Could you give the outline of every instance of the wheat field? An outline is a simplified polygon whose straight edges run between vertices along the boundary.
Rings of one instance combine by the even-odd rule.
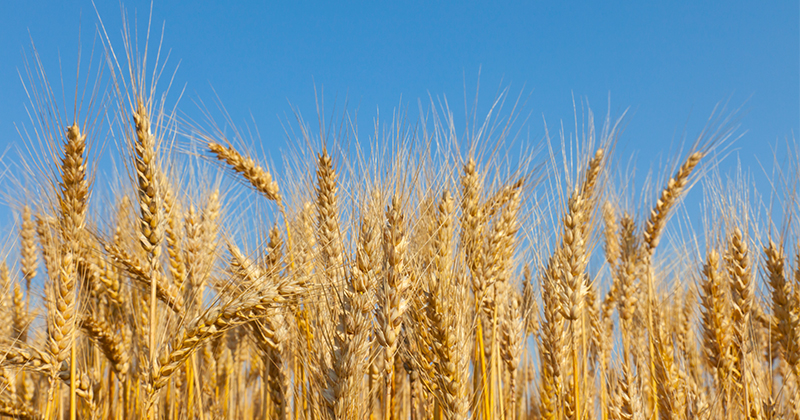
[[[249,149],[247,131],[229,123],[187,121],[169,104],[157,56],[148,63],[128,37],[117,51],[105,35],[102,64],[86,78],[90,99],[67,117],[38,60],[29,68],[30,130],[20,131],[30,153],[20,166],[25,172],[5,184],[18,191],[9,208],[17,215],[0,268],[0,419],[472,419],[495,420],[550,419],[800,419],[800,253],[797,146],[788,145],[790,164],[776,169],[768,205],[741,172],[720,175],[717,165],[737,136],[736,120],[717,110],[704,130],[642,189],[627,184],[616,148],[622,119],[585,117],[585,129],[574,136],[560,135],[520,152],[513,127],[518,113],[501,111],[509,95],[501,94],[489,111],[460,129],[448,108],[433,103],[418,123],[400,117],[361,138],[346,120],[334,130],[322,121],[317,132],[298,117],[295,146],[274,165]],[[682,199],[691,190],[703,203],[702,227],[686,230]],[[97,164],[101,152],[113,155],[117,165],[112,177]]]

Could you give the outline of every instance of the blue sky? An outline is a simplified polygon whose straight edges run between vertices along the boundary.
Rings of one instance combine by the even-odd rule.
[[[533,141],[543,138],[542,116],[552,125],[572,125],[572,98],[587,100],[597,114],[606,114],[610,96],[612,116],[630,107],[627,127],[619,142],[622,161],[635,151],[644,170],[655,161],[671,157],[684,131],[691,137],[699,132],[716,103],[729,100],[729,108],[743,107],[740,130],[748,132],[736,145],[744,165],[760,173],[755,159],[771,163],[770,146],[797,134],[800,122],[800,7],[793,1],[620,2],[445,2],[354,2],[156,1],[153,8],[154,34],[164,25],[164,47],[171,51],[169,69],[179,64],[175,85],[187,88],[181,107],[189,115],[198,116],[193,100],[214,101],[214,90],[236,122],[254,119],[263,140],[261,147],[276,160],[286,141],[282,121],[292,120],[290,102],[311,121],[315,118],[314,87],[324,87],[327,107],[336,100],[339,110],[347,97],[349,111],[358,110],[360,121],[368,127],[378,108],[383,116],[403,102],[417,115],[417,99],[446,94],[455,112],[463,114],[464,89],[473,96],[480,70],[481,102],[487,106],[500,85],[531,94],[526,109],[532,116],[528,132]],[[17,72],[24,68],[23,51],[30,52],[32,37],[51,78],[57,78],[60,58],[65,80],[74,80],[75,59],[80,43],[87,55],[98,19],[90,0],[5,2],[0,22],[0,148],[4,151],[11,142],[21,142],[13,123],[30,123],[24,109],[27,100]],[[118,39],[120,24],[119,3],[110,1],[97,6],[113,38]],[[143,31],[151,2],[125,1],[131,19],[138,16],[137,26]]]

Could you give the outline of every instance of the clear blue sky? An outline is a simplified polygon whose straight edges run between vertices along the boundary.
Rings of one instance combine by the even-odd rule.
[[[512,91],[533,90],[527,110],[531,112],[530,133],[535,140],[543,135],[542,115],[554,126],[561,120],[572,126],[572,97],[587,99],[597,114],[605,114],[610,94],[612,116],[629,107],[631,112],[621,143],[620,153],[638,152],[640,165],[646,167],[660,156],[667,157],[686,126],[689,136],[698,133],[716,102],[729,100],[733,109],[745,103],[741,126],[747,133],[737,144],[744,163],[757,171],[754,157],[771,162],[770,145],[797,134],[800,122],[800,10],[797,1],[607,2],[534,1],[520,2],[307,2],[207,1],[155,1],[153,13],[155,26],[165,25],[164,46],[171,50],[170,64],[180,63],[176,83],[187,88],[183,111],[197,116],[192,99],[214,102],[211,85],[235,120],[244,121],[252,115],[265,143],[261,146],[275,159],[286,142],[281,121],[291,114],[290,101],[310,120],[315,116],[314,85],[324,86],[327,105],[336,97],[340,108],[347,96],[350,110],[359,109],[359,120],[368,125],[379,107],[385,116],[403,100],[416,113],[416,99],[446,94],[456,112],[463,112],[464,85],[472,96],[480,73],[483,104],[490,102],[498,86],[510,84]],[[0,31],[0,149],[20,140],[12,124],[29,122],[23,108],[27,100],[17,73],[23,67],[22,50],[30,51],[30,35],[42,56],[48,73],[55,79],[61,57],[66,78],[72,78],[80,34],[83,45],[90,45],[98,18],[89,0],[41,1],[3,1]],[[120,31],[119,3],[99,1],[99,11],[114,38]],[[142,31],[150,8],[150,1],[125,1],[131,18],[137,13]]]

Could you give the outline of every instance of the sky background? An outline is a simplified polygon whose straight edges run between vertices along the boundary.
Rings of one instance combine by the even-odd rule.
[[[456,115],[464,115],[464,93],[473,98],[480,74],[481,106],[488,106],[501,86],[530,95],[524,112],[531,114],[526,131],[530,142],[540,141],[544,134],[543,118],[552,127],[573,122],[573,99],[587,101],[596,114],[617,116],[630,109],[616,158],[623,160],[634,154],[643,170],[673,156],[684,132],[691,139],[699,133],[717,102],[728,102],[728,109],[742,108],[739,133],[744,133],[723,167],[730,166],[740,155],[743,165],[760,175],[760,164],[770,165],[774,146],[796,136],[800,123],[800,8],[797,1],[609,2],[432,2],[364,2],[156,1],[153,6],[154,35],[158,36],[163,23],[163,46],[171,52],[167,69],[178,67],[173,93],[185,87],[181,108],[189,117],[200,117],[193,101],[215,102],[215,93],[236,122],[253,121],[260,133],[262,149],[275,160],[286,147],[285,121],[293,122],[292,105],[311,121],[316,118],[314,88],[324,88],[326,108],[340,110],[346,101],[368,133],[378,108],[385,117],[401,104],[418,116],[417,99],[427,100],[428,95],[447,96]],[[0,150],[21,141],[14,124],[31,124],[24,108],[28,101],[19,76],[33,41],[52,80],[62,71],[66,80],[74,80],[75,60],[80,46],[88,54],[99,21],[91,1],[3,1],[0,34]],[[119,2],[98,2],[98,12],[118,47],[121,20]],[[143,32],[151,2],[125,1],[129,19]]]

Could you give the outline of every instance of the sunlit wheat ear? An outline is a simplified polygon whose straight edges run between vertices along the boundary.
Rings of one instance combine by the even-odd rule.
[[[701,285],[702,294],[701,298],[703,309],[702,324],[703,330],[705,354],[708,365],[715,368],[717,372],[717,386],[723,389],[728,386],[729,376],[732,368],[730,354],[731,337],[729,313],[729,303],[720,272],[720,258],[717,250],[711,249],[707,255],[707,260],[702,272],[703,279]]]
[[[503,296],[507,285],[510,267],[516,250],[516,237],[519,226],[517,219],[521,201],[521,191],[522,185],[518,184],[508,193],[509,197],[500,213],[499,219],[495,221],[489,233],[489,237],[486,246],[486,265],[485,280],[488,287],[493,287],[496,295]],[[491,312],[497,308],[489,308],[494,305],[493,297],[489,296],[485,302],[485,308]]]
[[[523,269],[522,277],[523,287],[521,307],[522,314],[524,321],[524,336],[534,335],[537,340],[540,335],[539,325],[540,321],[540,307],[538,301],[538,292],[534,290],[533,285],[531,266],[526,265]]]
[[[585,179],[582,186],[582,190],[581,194],[589,200],[591,201],[594,197],[596,193],[596,188],[599,181],[605,158],[606,151],[601,148],[596,150],[595,154],[589,161],[584,175]]]
[[[742,393],[735,393],[742,398],[737,398],[742,409],[741,414],[748,416],[761,410],[755,407],[761,404],[754,403],[755,395],[751,389],[750,378],[754,373],[750,360],[753,349],[749,333],[750,313],[754,298],[754,282],[748,247],[745,237],[739,227],[735,227],[728,240],[728,248],[724,259],[730,285],[732,309],[731,324],[733,328],[732,350],[735,367],[731,372],[733,383],[742,383]]]
[[[22,292],[22,287],[18,281],[13,284],[12,302],[13,308],[13,329],[14,338],[22,343],[27,342],[28,336],[28,328],[35,315],[30,313]]]
[[[582,227],[580,223],[584,217],[582,213],[583,207],[583,198],[576,190],[572,195],[568,204],[568,209],[563,220],[563,248],[559,254],[562,270],[560,274],[563,283],[561,288],[562,316],[568,320],[577,320],[582,309],[585,291],[583,275],[584,257],[583,250],[585,246],[584,239],[580,231]]]
[[[645,248],[651,254],[655,251],[666,223],[670,209],[675,205],[688,183],[692,172],[704,156],[703,152],[693,152],[680,167],[675,175],[669,179],[666,187],[662,190],[661,195],[651,213],[646,225],[643,233]]]
[[[23,402],[14,400],[8,400],[0,398],[0,415],[7,416],[16,419],[36,419],[40,418],[40,415],[28,405]]]
[[[164,303],[174,311],[177,315],[182,315],[184,310],[184,304],[183,299],[178,289],[167,280],[162,273],[158,271],[154,271],[150,273],[125,250],[111,243],[105,243],[105,251],[126,271],[131,275],[131,279],[140,282],[148,291],[152,284],[155,280],[156,298]]]
[[[134,163],[136,175],[140,212],[139,216],[141,233],[140,242],[146,253],[150,254],[148,263],[153,266],[147,268],[155,271],[164,232],[164,219],[163,187],[161,183],[161,175],[156,153],[156,138],[152,132],[150,111],[140,98],[136,109],[133,113],[136,139],[134,146]]]
[[[377,340],[383,348],[384,358],[384,379],[387,385],[387,389],[384,396],[386,402],[390,402],[391,389],[395,372],[395,357],[397,352],[404,314],[409,304],[408,290],[410,286],[410,280],[405,268],[408,240],[405,233],[406,227],[399,196],[394,195],[386,212],[386,226],[383,233],[383,238],[385,274],[378,286],[378,307],[376,311],[376,318],[377,322],[376,335]]]
[[[22,222],[20,230],[20,257],[21,269],[25,282],[26,292],[30,300],[30,290],[31,282],[37,273],[38,261],[36,253],[35,224],[33,220],[31,210],[29,205],[24,205],[22,213]]]
[[[130,343],[126,341],[126,335],[117,333],[116,329],[111,327],[106,321],[96,318],[93,315],[86,313],[81,321],[81,328],[92,340],[96,341],[100,349],[111,364],[114,371],[122,380],[128,372],[130,365]]]
[[[482,179],[477,170],[476,162],[471,157],[464,166],[461,181],[462,192],[461,205],[461,245],[464,250],[467,264],[473,274],[474,290],[482,290],[481,276],[477,274],[481,266],[482,240],[481,234],[483,227],[483,210],[480,202],[482,193]]]
[[[326,291],[317,300],[313,306],[317,313],[319,334],[333,341],[341,311],[340,297],[342,292],[345,278],[343,248],[339,211],[337,175],[331,156],[324,150],[319,154],[316,164],[317,185],[316,190],[316,203],[317,221],[316,225],[317,259],[319,266],[316,277],[320,290]],[[318,346],[317,350],[318,356],[323,357],[322,367],[332,363],[332,360],[328,360],[329,352],[324,350],[323,341],[319,340],[308,343]],[[312,331],[307,327],[306,335]],[[319,380],[325,380],[323,375]]]
[[[166,217],[166,224],[165,233],[169,266],[169,270],[172,282],[178,291],[184,292],[187,273],[186,264],[184,260],[185,255],[183,251],[184,241],[182,217],[183,217],[182,204],[175,195],[174,189],[169,180],[164,183],[164,210]]]
[[[92,280],[101,284],[102,293],[115,305],[120,309],[126,302],[126,297],[123,289],[123,285],[120,281],[122,277],[118,268],[107,254],[98,252],[96,253],[91,253],[87,258],[89,262],[87,269]]]
[[[786,275],[785,262],[786,258],[783,249],[770,240],[764,251],[765,259],[765,270],[772,297],[773,325],[775,325],[775,340],[780,346],[781,355],[797,376],[800,371],[798,367],[800,360],[800,309],[800,302],[797,302],[797,296]]]
[[[469,294],[466,282],[460,281],[453,276],[454,256],[454,212],[455,202],[449,191],[445,190],[440,200],[436,218],[433,245],[434,250],[433,267],[433,289],[429,295],[426,311],[434,344],[435,361],[433,365],[436,377],[434,393],[437,399],[442,401],[444,417],[450,419],[467,419],[469,407],[468,391],[470,351],[469,353],[470,317],[458,311]]]
[[[236,172],[242,175],[253,187],[267,198],[274,201],[280,201],[281,197],[278,184],[273,179],[270,173],[259,165],[251,158],[242,156],[241,154],[231,147],[227,147],[218,143],[208,141],[207,148],[214,154],[217,159],[226,163]]]
[[[262,318],[266,310],[288,301],[298,294],[299,290],[293,282],[287,279],[280,279],[279,281],[271,282],[260,289],[258,294],[249,294],[224,305],[212,308],[202,315],[188,322],[186,326],[181,329],[169,349],[165,349],[159,358],[157,368],[152,378],[154,391],[162,388],[168,384],[171,376],[202,343],[214,338],[231,328]]]
[[[504,312],[502,328],[502,339],[501,354],[508,373],[508,402],[507,407],[511,414],[510,418],[515,420],[518,416],[518,399],[517,395],[518,385],[518,371],[523,349],[523,330],[524,324],[521,309],[521,296],[517,290],[511,289],[509,295],[507,307]]]
[[[156,355],[159,316],[157,302],[158,277],[161,273],[160,264],[161,243],[164,235],[164,203],[163,180],[157,154],[157,140],[152,131],[151,122],[152,115],[142,98],[137,98],[137,107],[133,112],[135,131],[134,151],[133,155],[139,208],[139,242],[146,255],[143,270],[144,277],[149,285],[146,315],[144,310],[140,313],[147,316],[147,327],[151,384],[155,381],[155,374],[157,374]]]
[[[621,253],[619,240],[617,233],[619,230],[617,216],[615,208],[609,201],[605,201],[602,208],[604,243],[604,251],[606,260],[610,267],[612,274],[615,270]]]
[[[84,225],[88,187],[86,179],[86,166],[84,162],[85,141],[86,136],[81,134],[78,126],[75,124],[67,129],[61,168],[61,182],[59,186],[60,218],[60,232],[64,245],[61,257],[59,274],[54,289],[55,295],[50,336],[50,352],[59,363],[67,359],[76,327],[76,294],[78,247],[80,231]]]
[[[542,407],[542,416],[547,419],[560,419],[563,413],[562,400],[563,378],[561,365],[564,358],[565,329],[561,303],[558,294],[558,277],[560,269],[556,257],[550,259],[548,265],[544,268],[540,283],[544,308],[541,328],[542,341],[540,348],[542,362],[541,367],[542,386],[540,395]]]
[[[656,322],[655,341],[655,353],[653,357],[655,365],[655,375],[657,379],[657,390],[659,413],[664,418],[681,418],[685,412],[685,399],[683,379],[675,360],[675,353],[672,336],[665,331],[666,325],[659,312]]]
[[[12,327],[14,322],[13,315],[13,311],[11,299],[13,292],[14,285],[11,279],[7,264],[4,260],[0,265],[0,294],[0,336],[4,339],[12,338],[13,331]]]
[[[324,150],[319,156],[317,164],[317,241],[319,248],[321,260],[325,273],[326,280],[329,286],[337,286],[341,278],[341,269],[343,261],[339,219],[339,212],[337,176],[331,156]]]
[[[363,377],[367,373],[370,339],[373,317],[376,274],[379,263],[380,229],[374,217],[366,211],[360,222],[358,242],[356,248],[355,263],[347,280],[344,293],[343,312],[340,316],[339,326],[333,347],[333,369],[329,370],[327,396],[330,414],[335,418],[344,419],[352,419],[361,418],[367,410],[356,402],[365,393]]]
[[[276,417],[289,420],[292,388],[291,381],[290,355],[291,346],[289,330],[284,307],[266,308],[261,318],[246,324],[255,341],[258,348],[262,351],[264,360],[264,372],[268,394],[275,408]],[[249,267],[249,258],[237,257],[243,264],[238,272],[242,275],[246,276],[245,281],[255,292],[264,287],[269,287],[268,283],[286,281],[282,279],[283,241],[277,227],[273,227],[269,233],[269,241],[266,248],[266,258],[263,269],[256,267]]]

